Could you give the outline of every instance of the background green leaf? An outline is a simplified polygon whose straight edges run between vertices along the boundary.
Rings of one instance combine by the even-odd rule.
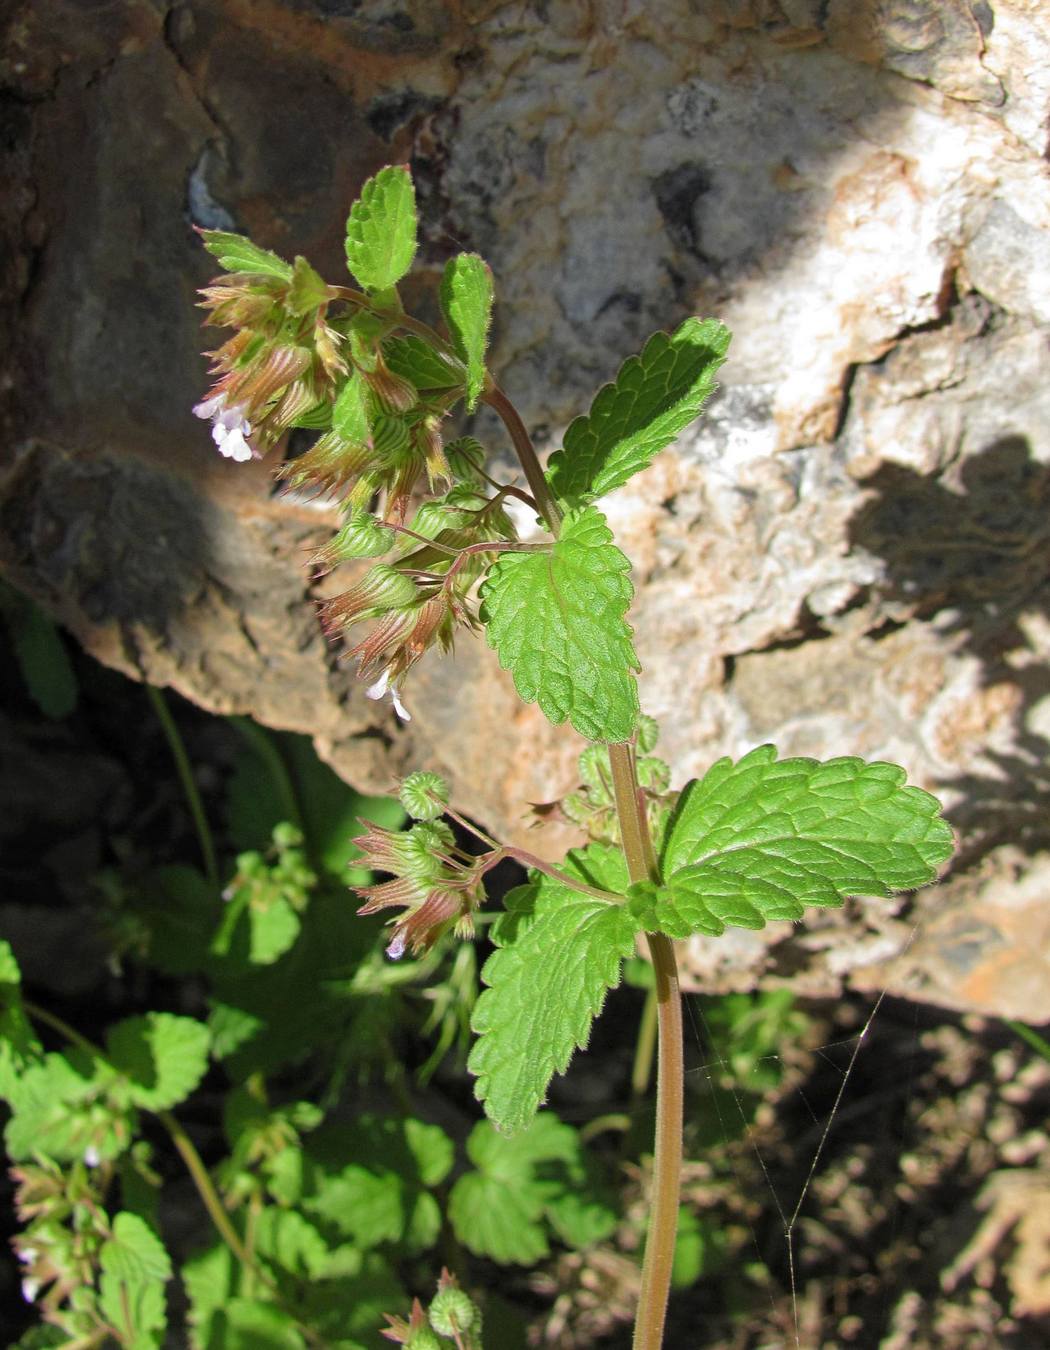
[[[544,1097],[552,1075],[564,1071],[575,1049],[586,1045],[592,1021],[603,1004],[607,990],[619,984],[621,961],[633,951],[637,924],[626,906],[603,903],[541,874],[506,897],[507,912],[493,929],[493,940],[499,948],[488,960],[481,976],[488,986],[476,1004],[471,1024],[478,1036],[467,1066],[477,1075],[476,1094],[484,1103],[487,1115],[503,1130],[520,1130],[529,1124]],[[590,849],[570,855],[565,868],[577,876],[584,875]]]
[[[128,1212],[119,1212],[113,1221],[111,1238],[102,1245],[99,1256],[101,1270],[99,1306],[105,1317],[129,1339],[121,1341],[132,1350],[147,1350],[160,1344],[160,1336],[166,1325],[165,1283],[171,1276],[171,1267],[167,1252],[159,1238],[139,1216]]]
[[[581,1246],[609,1235],[618,1220],[615,1213],[601,1198],[583,1156],[577,1132],[548,1111],[537,1115],[527,1129],[510,1136],[500,1133],[487,1121],[476,1126],[467,1141],[467,1152],[476,1169],[458,1178],[449,1197],[449,1218],[460,1240],[474,1253],[503,1262],[530,1264],[548,1254],[547,1232],[550,1227],[568,1245]]]
[[[417,223],[414,186],[408,170],[401,166],[390,166],[382,170],[366,182],[348,217],[346,233],[346,256],[350,271],[366,291],[382,291],[394,286],[410,268],[417,248]]]
[[[130,1099],[137,1105],[154,1111],[168,1109],[186,1098],[198,1085],[207,1069],[210,1036],[206,1025],[193,1019],[163,1012],[151,1012],[139,1017],[126,1019],[110,1029],[106,1039],[107,1052],[111,1063],[128,1078]]]
[[[905,770],[891,764],[842,757],[823,762],[805,758],[777,760],[774,746],[762,746],[734,764],[725,758],[683,791],[668,833],[662,866],[669,882],[659,893],[632,887],[632,904],[645,926],[654,925],[673,938],[696,932],[720,934],[727,924],[756,928],[773,919],[798,919],[806,905],[839,906],[847,895],[883,896],[929,883],[953,849],[953,835],[934,796],[905,784]]]
[[[555,493],[566,502],[577,502],[598,497],[616,488],[645,467],[698,415],[704,402],[716,387],[714,375],[725,359],[730,340],[729,331],[717,320],[689,318],[671,335],[660,331],[649,338],[641,354],[627,359],[613,382],[600,389],[586,415],[576,418],[567,429],[562,447],[551,456],[548,473]]]
[[[11,636],[15,659],[32,699],[47,717],[57,720],[68,716],[77,706],[78,688],[74,670],[59,629],[48,615],[33,601],[0,579],[0,611],[6,619]]]
[[[639,668],[625,616],[633,594],[627,559],[614,544],[603,516],[595,507],[569,512],[550,553],[503,553],[493,564],[481,588],[482,614],[489,643],[496,649],[501,665],[512,673],[517,691],[526,702],[536,702],[553,725],[568,720],[583,735],[594,741],[627,741],[633,733],[639,710],[636,681],[631,671]]]
[[[468,412],[474,410],[485,383],[485,356],[493,303],[493,286],[491,269],[478,254],[463,253],[450,259],[444,270],[440,292],[441,308],[452,338],[454,348],[467,367],[466,402]]]

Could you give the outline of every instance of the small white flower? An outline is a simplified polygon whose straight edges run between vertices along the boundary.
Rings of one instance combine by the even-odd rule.
[[[221,413],[225,407],[225,394],[219,393],[210,398],[199,403],[193,407],[192,411],[194,415],[205,420],[211,420]]]
[[[212,421],[212,436],[221,454],[238,462],[244,462],[256,456],[246,438],[251,432],[251,425],[244,416],[245,408],[238,406],[227,406],[225,393],[220,393],[194,406],[193,412],[196,416]]]
[[[402,957],[405,951],[406,941],[403,934],[398,934],[388,946],[385,953],[388,958],[392,961],[397,961]]]
[[[389,687],[389,670],[384,670],[378,681],[365,691],[368,698],[375,700],[381,700],[389,691],[395,712],[401,721],[408,722],[412,720],[410,714],[402,703],[399,690],[395,687]]]
[[[34,1302],[42,1286],[39,1281],[30,1277],[25,1277],[21,1282],[21,1290],[24,1300],[28,1303]]]
[[[85,1150],[83,1156],[83,1161],[88,1168],[95,1168],[99,1166],[101,1162],[101,1156],[97,1148],[93,1145],[88,1145]]]

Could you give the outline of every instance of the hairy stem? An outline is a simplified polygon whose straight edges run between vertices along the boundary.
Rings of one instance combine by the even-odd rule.
[[[658,1029],[657,1096],[653,1170],[653,1191],[633,1344],[634,1350],[661,1350],[671,1278],[678,1215],[682,1150],[684,1067],[682,1013],[673,945],[665,935],[646,934],[654,971]],[[615,800],[625,856],[631,881],[660,880],[648,826],[644,800],[638,782],[633,749],[628,743],[609,746]]]
[[[661,933],[646,934],[656,979],[658,1017],[657,1102],[653,1170],[653,1191],[633,1344],[634,1350],[659,1350],[662,1340],[671,1280],[678,1217],[682,1152],[684,1059],[682,1012],[674,950],[671,941]]]
[[[631,1085],[632,1097],[639,1098],[645,1095],[649,1087],[657,1035],[658,1017],[658,1003],[655,986],[647,990],[637,1037],[635,1055],[632,1068]]]
[[[496,384],[487,387],[481,397],[500,417],[508,431],[535,502],[551,534],[558,537],[562,518],[560,509],[550,489],[529,434],[517,410],[504,392]]]

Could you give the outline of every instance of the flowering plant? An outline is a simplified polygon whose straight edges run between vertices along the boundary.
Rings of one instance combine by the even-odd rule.
[[[494,292],[490,270],[477,254],[458,254],[445,268],[440,295],[445,334],[404,312],[397,288],[416,255],[415,193],[408,171],[394,165],[367,182],[347,221],[346,257],[356,288],[327,284],[302,257],[290,264],[233,233],[202,231],[204,243],[226,272],[202,292],[210,322],[236,331],[213,355],[217,383],[195,412],[210,420],[218,450],[236,461],[277,451],[292,427],[316,430],[314,445],[276,470],[285,483],[338,498],[344,523],[311,562],[319,574],[353,560],[372,560],[363,577],[320,608],[324,629],[355,660],[373,698],[389,695],[403,719],[411,667],[435,644],[447,652],[461,630],[484,633],[525,702],[536,702],[554,725],[568,723],[591,743],[581,759],[582,788],[550,807],[580,825],[591,841],[557,865],[483,836],[480,856],[463,853],[443,815],[461,822],[436,774],[412,774],[400,794],[415,824],[401,835],[374,825],[358,840],[365,864],[392,878],[363,889],[363,913],[396,908],[388,956],[421,955],[448,931],[469,938],[487,870],[509,855],[529,867],[529,881],[508,896],[473,1017],[475,1091],[495,1125],[508,1133],[530,1127],[553,1075],[565,1069],[641,937],[652,959],[661,1034],[651,1212],[634,1346],[654,1350],[662,1341],[677,1218],[682,1106],[681,1020],[672,939],[800,918],[806,905],[835,906],[852,894],[883,896],[929,883],[952,850],[952,838],[934,797],[906,783],[900,767],[850,758],[781,760],[765,745],[670,793],[668,767],[652,756],[656,726],[640,713],[636,657],[626,616],[633,595],[629,567],[596,502],[640,471],[701,412],[729,346],[729,334],[717,320],[688,318],[672,333],[656,333],[569,427],[544,471],[520,416],[485,364]],[[502,482],[489,471],[487,449],[472,437],[444,438],[448,419],[460,404],[471,414],[482,402],[501,417],[525,481]],[[505,507],[510,496],[530,507],[545,531],[542,540],[519,540]],[[404,1345],[432,1343],[420,1309],[390,1328]]]

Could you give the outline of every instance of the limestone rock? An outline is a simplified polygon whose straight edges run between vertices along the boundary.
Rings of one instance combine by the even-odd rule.
[[[386,161],[411,161],[424,216],[422,270],[410,300],[427,307],[443,259],[460,246],[482,251],[498,278],[493,362],[544,447],[650,332],[694,313],[719,315],[736,333],[722,388],[704,420],[607,506],[621,545],[635,559],[643,704],[664,723],[663,746],[680,780],[770,738],[787,753],[856,753],[896,759],[948,801],[961,846],[949,884],[910,900],[856,906],[807,926],[689,944],[684,965],[706,990],[790,977],[803,989],[829,993],[848,982],[1039,1022],[1050,1018],[1038,900],[1049,836],[1048,430],[1050,14],[1046,0],[928,5],[771,0],[523,5],[315,0],[81,6],[70,0],[26,0],[8,7],[0,52],[5,121],[0,261],[0,564],[103,660],[216,708],[313,734],[326,757],[356,786],[383,791],[406,766],[432,765],[452,775],[458,805],[498,832],[543,847],[523,811],[571,787],[577,742],[519,703],[484,645],[463,643],[454,663],[427,660],[409,685],[410,728],[370,703],[319,635],[302,557],[332,523],[314,507],[274,494],[266,467],[221,463],[189,409],[205,387],[192,294],[210,273],[190,224],[233,227],[338,277],[345,207],[364,178]]]

